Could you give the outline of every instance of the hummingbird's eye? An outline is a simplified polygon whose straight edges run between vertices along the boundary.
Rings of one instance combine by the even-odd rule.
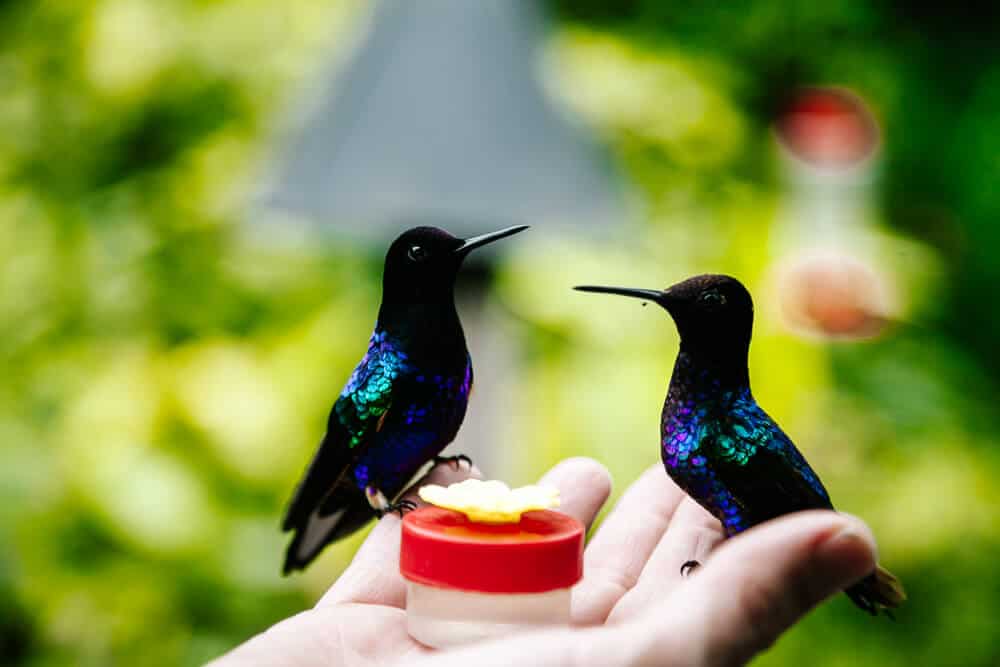
[[[410,260],[416,262],[421,262],[427,259],[429,255],[428,251],[423,247],[419,245],[411,245],[407,252],[407,255]]]
[[[712,290],[706,292],[701,295],[700,300],[704,303],[711,306],[722,306],[726,304],[726,300],[725,296],[717,291]]]

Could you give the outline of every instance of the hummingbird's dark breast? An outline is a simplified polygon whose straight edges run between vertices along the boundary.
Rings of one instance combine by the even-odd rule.
[[[405,342],[384,332],[375,331],[368,352],[345,388],[341,396],[357,396],[358,388],[363,386],[368,391],[391,391],[391,400],[370,445],[364,450],[352,470],[354,482],[362,492],[369,485],[379,488],[390,498],[397,494],[421,467],[454,439],[464,418],[473,381],[471,360],[463,348],[462,355],[424,357],[404,351]],[[382,377],[371,377],[372,372]]]
[[[679,398],[667,402],[662,417],[662,439],[661,456],[668,474],[681,488],[717,518],[723,525],[727,534],[735,534],[748,527],[743,506],[717,476],[708,451],[709,415],[719,410],[718,403],[731,401],[731,396],[719,396],[719,401],[697,400],[693,397]]]
[[[722,523],[727,535],[733,535],[759,523],[792,511],[830,506],[829,498],[820,480],[787,436],[756,402],[748,385],[728,385],[709,369],[696,367],[683,353],[678,358],[661,419],[661,456],[667,472],[675,482]]]

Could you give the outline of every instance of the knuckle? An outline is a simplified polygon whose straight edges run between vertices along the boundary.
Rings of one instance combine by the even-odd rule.
[[[616,593],[619,597],[629,591],[636,584],[636,578],[628,575],[624,572],[612,567],[595,567],[590,570],[595,575],[595,578],[603,583],[605,587]]]

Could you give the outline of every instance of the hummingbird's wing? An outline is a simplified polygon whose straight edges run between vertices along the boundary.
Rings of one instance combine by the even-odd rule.
[[[297,488],[285,516],[282,527],[286,531],[295,529],[296,533],[289,547],[284,571],[303,567],[329,542],[358,528],[373,515],[366,498],[355,485],[350,473],[354,464],[374,439],[392,405],[394,384],[406,367],[406,355],[388,345],[377,332],[370,342],[367,353],[355,370],[330,412],[326,433],[317,452]]]
[[[832,503],[821,481],[791,440],[751,398],[732,410],[712,442],[721,459],[713,467],[717,477],[736,499],[748,527],[791,512],[810,509],[833,509]],[[877,566],[873,573],[844,591],[856,606],[873,615],[883,611],[889,614],[907,598],[899,580],[886,569]]]
[[[809,509],[832,508],[829,496],[818,477],[789,438],[780,428],[751,398],[730,407],[725,418],[712,421],[717,425],[706,444],[713,449],[712,458],[715,475],[736,498],[748,525],[753,525],[790,512]]]

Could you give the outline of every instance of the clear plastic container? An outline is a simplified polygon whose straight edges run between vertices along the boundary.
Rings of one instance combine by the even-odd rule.
[[[542,626],[568,625],[570,620],[570,587],[541,593],[506,594],[486,593],[445,589],[407,582],[407,627],[410,635],[424,645],[439,648],[495,637]]]
[[[401,547],[400,570],[407,582],[407,624],[409,634],[424,645],[441,648],[544,626],[569,625],[571,588],[582,576],[583,527],[578,521],[564,514],[548,510],[526,512],[516,524],[478,524],[451,510],[429,507],[412,512],[404,518]]]

